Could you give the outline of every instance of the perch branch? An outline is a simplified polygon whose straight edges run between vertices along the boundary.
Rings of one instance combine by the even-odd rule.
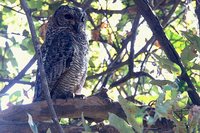
[[[51,113],[48,109],[48,105],[45,101],[41,101],[39,102],[38,102],[26,105],[16,105],[11,107],[6,110],[2,111],[0,111],[0,126],[1,132],[5,132],[14,133],[18,131],[21,133],[31,133],[29,125],[27,123],[28,120],[27,113],[31,114],[33,120],[37,125],[39,132],[46,132],[49,127],[53,133],[58,133],[56,125],[50,122],[49,123],[45,123],[42,121],[49,121],[51,117]],[[126,119],[125,113],[123,111],[119,103],[115,102],[109,102],[102,98],[98,96],[91,96],[85,99],[79,99],[77,98],[65,100],[58,99],[54,102],[54,106],[56,110],[56,112],[59,118],[81,118],[81,114],[84,113],[84,117],[89,120],[96,121],[94,122],[99,122],[108,119],[108,112],[114,113],[115,114],[124,119]],[[97,131],[100,133],[118,133],[118,131],[114,128],[110,126],[104,126],[100,128],[97,128],[101,125],[97,125],[96,127],[91,127],[92,131]],[[63,128],[65,132],[74,133],[85,131],[83,127],[74,126],[68,125],[70,126],[63,126]],[[108,129],[112,129],[113,130],[108,130]]]
[[[20,3],[26,15],[29,25],[30,31],[31,31],[32,41],[33,42],[36,53],[36,54],[38,61],[38,67],[40,72],[41,78],[42,76],[41,80],[42,86],[45,96],[48,106],[52,116],[52,120],[53,120],[58,129],[59,133],[64,133],[63,129],[59,123],[55,110],[53,106],[49,91],[46,77],[46,72],[45,74],[44,67],[42,61],[42,55],[39,44],[38,42],[36,33],[32,18],[31,14],[31,10],[29,9],[27,4],[25,0],[20,0]]]
[[[55,108],[59,118],[81,118],[82,111],[84,113],[84,117],[89,121],[93,121],[97,123],[108,119],[108,112],[114,113],[115,114],[125,120],[127,119],[125,114],[123,110],[118,102],[110,102],[106,100],[100,96],[95,95],[93,96],[88,97],[85,99],[77,99],[79,98],[64,100],[58,99],[54,102],[54,106]],[[0,111],[0,126],[1,132],[5,132],[14,133],[17,131],[21,133],[31,133],[29,126],[28,128],[27,119],[28,119],[26,114],[28,113],[32,115],[33,119],[33,120],[37,125],[39,132],[46,132],[46,131],[49,127],[53,133],[57,133],[59,131],[55,131],[57,130],[56,125],[49,121],[51,117],[51,115],[48,109],[48,105],[45,101],[41,101],[39,102],[38,102],[26,105],[17,105],[13,106],[6,110],[2,111]],[[95,127],[91,127],[92,131],[97,131],[100,133],[119,133],[114,128],[108,125],[102,127],[101,124],[96,124],[97,130]],[[65,132],[75,133],[80,132],[84,130],[83,127],[79,127],[70,125],[68,126],[63,126]],[[166,122],[161,121],[154,125],[154,128],[157,128],[166,129]],[[134,100],[130,97],[127,97],[127,99]],[[141,108],[145,106],[137,106]],[[108,128],[113,130],[105,130],[108,129]],[[48,121],[48,123],[46,122],[42,122],[44,121]],[[174,124],[171,121],[172,125]],[[163,124],[163,128],[161,127]],[[148,107],[147,105],[145,108]],[[149,129],[150,127],[146,128]],[[159,123],[164,123],[162,124]]]
[[[121,107],[119,103],[112,102],[108,102],[103,99],[98,97],[99,96],[92,96],[85,99],[79,99],[77,98],[65,100],[57,99],[53,104],[55,108],[58,118],[81,118],[81,113],[83,112],[84,113],[84,117],[88,118],[96,122],[99,122],[108,118],[108,112],[112,112],[120,117],[125,119],[126,118],[122,108]],[[25,105],[18,105],[12,106],[9,108],[5,110],[0,112],[0,116],[1,120],[10,121],[16,121],[27,122],[28,119],[27,114],[28,113],[32,115],[34,123],[35,122],[39,122],[47,120],[50,120],[51,116],[51,114],[49,110],[48,109],[48,104],[44,101],[34,103]]]

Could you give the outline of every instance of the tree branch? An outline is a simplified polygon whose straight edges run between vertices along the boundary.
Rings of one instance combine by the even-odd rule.
[[[42,55],[39,44],[38,42],[36,33],[32,18],[31,14],[31,10],[29,9],[27,4],[25,0],[20,0],[20,3],[26,15],[29,25],[30,31],[31,31],[32,41],[33,42],[36,53],[36,56],[38,60],[38,67],[40,72],[41,78],[42,76],[41,81],[42,86],[45,96],[46,100],[48,104],[48,106],[52,116],[52,119],[57,127],[60,133],[64,133],[64,132],[60,124],[59,123],[55,110],[53,106],[50,94],[48,87],[48,85],[46,77],[46,73],[45,73],[43,64],[42,59]]]
[[[20,14],[25,15],[25,14],[21,12],[14,9],[13,8],[6,5],[0,4],[0,6],[1,6],[8,9]]]
[[[144,72],[140,71],[142,72],[138,72],[128,73],[127,75],[120,79],[114,82],[110,85],[110,88],[112,88],[121,84],[127,81],[132,78],[137,78],[143,76],[150,77],[148,78],[154,79],[151,75],[145,72]]]
[[[84,117],[89,121],[98,123],[97,126],[91,127],[92,131],[99,131],[99,133],[119,133],[116,129],[108,125],[102,127],[99,123],[104,120],[108,120],[108,112],[113,113],[125,120],[127,120],[126,116],[123,110],[118,102],[109,102],[103,98],[98,96],[91,96],[84,99],[76,99],[78,98],[65,100],[58,99],[53,103],[59,118],[81,118],[82,111],[84,113]],[[1,132],[5,132],[14,133],[17,131],[21,133],[27,133],[31,132],[29,127],[27,123],[28,118],[27,113],[31,114],[34,122],[36,123],[39,130],[39,132],[46,132],[49,127],[53,133],[58,133],[57,128],[55,124],[49,122],[51,115],[48,109],[48,104],[44,101],[38,102],[26,105],[17,105],[13,106],[6,110],[0,112],[0,126]],[[171,125],[170,129],[173,128],[173,122],[164,118],[161,120],[157,120],[153,126],[155,130],[162,129],[160,130],[166,129],[166,126],[170,124]],[[74,133],[80,133],[85,130],[82,127],[70,125],[68,126],[63,126],[65,132]],[[146,122],[144,122],[144,129],[148,131],[152,128],[151,126],[147,126]],[[145,106],[147,112],[150,111],[152,112],[153,109]],[[135,102],[137,102],[130,97],[126,98]],[[144,106],[137,106],[140,108],[144,108]],[[42,122],[44,121],[48,121],[48,123]],[[113,130],[107,130],[111,128]],[[143,104],[138,102],[136,103]]]
[[[27,124],[28,116],[27,118],[27,113],[31,114],[34,122],[36,123],[39,130],[39,132],[46,132],[49,127],[53,133],[57,133],[57,127],[52,123],[50,122],[46,123],[42,121],[47,121],[51,118],[51,114],[48,109],[48,105],[45,101],[41,101],[39,102],[38,102],[26,105],[19,105],[13,106],[6,110],[0,112],[0,126],[1,132],[5,132],[14,133],[17,131],[21,133],[27,133],[31,132],[29,125]],[[59,118],[81,118],[81,114],[84,113],[84,117],[89,120],[97,122],[100,122],[108,119],[108,112],[110,112],[114,113],[120,117],[124,119],[126,119],[125,112],[124,114],[123,110],[118,102],[115,103],[106,101],[100,97],[96,96],[92,96],[85,99],[72,99],[64,100],[58,99],[54,102],[54,106],[58,115]],[[101,133],[118,133],[118,131],[114,128],[110,126],[102,126],[98,125],[94,127],[91,127],[92,131],[98,131]],[[69,125],[71,126],[63,126],[65,132],[74,133],[80,133],[85,130],[84,129],[83,127],[75,126]],[[111,129],[113,130],[108,130]]]
[[[34,86],[35,82],[31,82],[23,81],[16,81],[16,83],[29,85]],[[9,82],[13,81],[13,79],[9,79],[1,78],[0,76],[0,82]],[[1,92],[1,94],[2,94],[2,93]]]
[[[14,84],[18,82],[18,83],[21,81],[19,81],[25,74],[28,69],[34,64],[36,60],[36,56],[33,56],[32,58],[28,63],[21,71],[22,72],[19,72],[17,76],[9,82],[9,84],[4,87],[0,92],[0,94],[3,94],[7,92]]]
[[[185,81],[190,89],[187,90],[189,96],[193,103],[193,104],[200,105],[200,100],[199,96],[196,91],[196,90],[185,69],[182,63],[178,54],[173,46],[167,38],[162,28],[158,19],[153,13],[149,6],[145,0],[135,0],[135,2],[138,8],[138,10],[143,16],[147,22],[155,36],[160,43],[161,46],[168,58],[173,62],[180,66],[182,72],[181,76],[177,77],[181,80]]]
[[[128,58],[129,63],[128,67],[129,65],[129,73],[133,73],[134,71],[134,66],[135,52],[134,46],[137,34],[137,29],[139,25],[139,21],[141,16],[140,13],[137,13],[134,20],[132,24],[132,28],[133,27],[131,31],[132,35],[131,42],[130,51],[129,60]]]
[[[114,113],[120,117],[125,119],[126,117],[119,103],[115,103],[104,101],[106,100],[97,96],[92,96],[85,99],[81,99],[77,98],[65,100],[58,99],[54,102],[53,103],[54,107],[55,107],[58,118],[81,118],[82,111],[84,113],[84,117],[85,117],[92,120],[96,122],[100,122],[108,118],[108,112]],[[26,105],[18,105],[12,106],[8,109],[0,112],[0,117],[2,120],[9,121],[18,121],[25,122],[28,120],[27,113],[31,114],[33,118],[34,122],[41,122],[46,120],[50,120],[51,116],[51,114],[49,110],[48,109],[48,105],[45,101],[42,101],[38,102]]]

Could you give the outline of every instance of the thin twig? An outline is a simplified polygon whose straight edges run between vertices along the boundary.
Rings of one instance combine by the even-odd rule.
[[[7,92],[15,83],[19,82],[19,81],[25,74],[28,69],[34,64],[36,60],[36,56],[33,56],[32,58],[28,63],[18,74],[14,79],[9,82],[9,84],[4,87],[0,92],[0,94],[3,94]]]
[[[62,133],[64,133],[64,131],[60,124],[59,123],[58,118],[56,114],[55,109],[54,109],[50,94],[48,87],[48,85],[46,77],[46,73],[45,73],[43,64],[42,59],[42,55],[39,44],[38,42],[36,33],[32,18],[31,14],[31,10],[29,9],[27,4],[25,0],[20,0],[20,3],[26,15],[29,25],[30,30],[31,32],[32,38],[32,42],[33,42],[36,53],[36,54],[38,61],[38,67],[40,72],[41,78],[42,76],[41,80],[42,86],[45,96],[49,109],[50,110],[53,122],[55,123],[57,127],[59,132]]]
[[[20,14],[25,15],[25,14],[21,12],[16,10],[13,8],[6,5],[0,4],[0,6],[1,6],[8,9]]]
[[[130,74],[128,74],[122,78],[114,82],[110,85],[110,89],[111,88],[115,87],[131,79],[132,78],[138,78],[143,76],[148,77],[151,79],[154,79],[151,75],[145,72],[141,71],[139,72],[134,72]]]
[[[17,81],[14,83],[23,84],[34,86],[35,82],[21,81]],[[13,81],[13,79],[1,78],[0,76],[0,82],[9,82]]]
[[[134,72],[134,63],[135,55],[135,51],[134,47],[137,34],[137,29],[139,26],[140,17],[141,17],[140,13],[137,13],[135,18],[132,24],[132,31],[131,29],[132,36],[131,40],[130,53],[128,61],[129,59],[129,66],[128,64],[129,68],[129,72],[132,73]]]

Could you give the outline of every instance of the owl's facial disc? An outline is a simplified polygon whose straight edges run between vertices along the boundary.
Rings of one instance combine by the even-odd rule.
[[[64,17],[66,20],[72,20],[73,18],[74,17],[70,14],[65,14]]]
[[[54,17],[58,26],[63,27],[64,27],[77,31],[75,32],[80,32],[85,30],[86,14],[81,8],[76,7],[72,7],[65,5],[67,6],[62,6],[58,8],[54,14]]]

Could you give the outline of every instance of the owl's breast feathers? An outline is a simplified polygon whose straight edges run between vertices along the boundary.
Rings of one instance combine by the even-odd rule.
[[[64,29],[59,30],[59,32],[51,31],[48,35],[48,30],[47,32],[47,36],[45,42],[41,48],[43,61],[50,92],[52,96],[52,97],[59,98],[59,95],[63,95],[67,92],[70,92],[75,93],[80,89],[82,88],[85,81],[87,69],[87,57],[86,57],[88,50],[88,44],[85,33],[82,33],[76,34],[68,30],[63,28]],[[36,77],[36,85],[35,92],[34,101],[37,101],[44,100],[44,95],[41,86],[41,78],[38,70]]]

